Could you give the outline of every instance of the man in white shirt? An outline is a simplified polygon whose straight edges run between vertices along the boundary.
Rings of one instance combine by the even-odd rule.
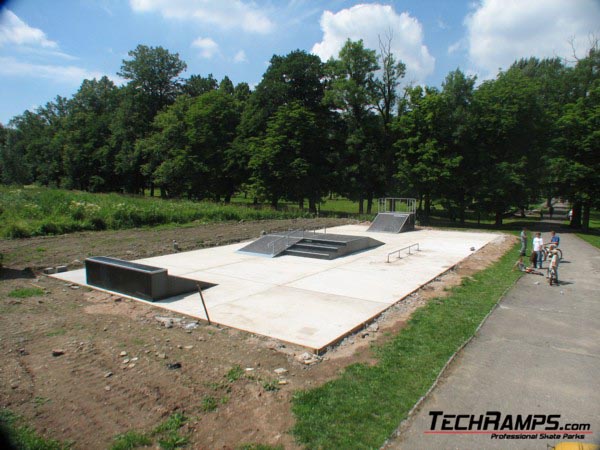
[[[543,240],[540,232],[537,232],[533,240],[533,252],[535,252],[535,260],[533,255],[531,259],[534,264],[534,268],[542,268],[543,252]]]

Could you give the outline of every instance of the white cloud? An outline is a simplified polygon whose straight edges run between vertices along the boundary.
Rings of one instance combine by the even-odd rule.
[[[248,62],[247,57],[244,51],[245,50],[241,50],[237,52],[234,57],[233,60],[235,63],[239,63]]]
[[[376,4],[362,4],[334,13],[326,10],[322,15],[320,23],[323,31],[323,40],[313,46],[312,51],[324,60],[337,56],[347,39],[356,40],[362,39],[366,48],[379,50],[379,35],[383,38],[391,30],[393,37],[391,45],[393,54],[407,66],[407,80],[421,82],[434,71],[435,60],[430,54],[428,49],[423,42],[423,32],[420,22],[405,12],[398,15],[392,6]]]
[[[215,41],[210,38],[205,38],[199,37],[193,41],[192,44],[193,47],[200,49],[200,55],[204,58],[210,59],[216,54],[217,54],[219,50],[219,46]]]
[[[474,69],[486,78],[495,76],[499,68],[507,69],[516,59],[534,56],[542,58],[547,57],[568,57],[573,53],[569,41],[574,38],[578,46],[577,50],[582,53],[589,44],[588,37],[590,33],[600,33],[600,2],[596,0],[482,0],[475,5],[475,10],[464,19],[467,30],[467,46],[469,59]]]
[[[240,29],[244,31],[265,34],[273,30],[274,25],[265,12],[260,10],[254,2],[245,2],[241,0],[218,1],[212,0],[130,0],[130,5],[133,11],[142,13],[147,12],[157,12],[167,19],[187,20],[192,19],[208,25],[214,25],[223,29]]]
[[[45,33],[40,29],[31,27],[24,22],[16,15],[12,11],[5,9],[0,15],[0,45],[7,44],[14,44],[22,46],[27,46],[40,47],[48,49],[54,49],[58,48],[58,43],[48,39]]]
[[[84,79],[100,78],[105,75],[100,72],[89,71],[80,67],[74,66],[66,66],[46,64],[38,64],[19,61],[11,57],[0,57],[0,75],[37,78],[49,79],[57,83],[74,84],[80,84]]]

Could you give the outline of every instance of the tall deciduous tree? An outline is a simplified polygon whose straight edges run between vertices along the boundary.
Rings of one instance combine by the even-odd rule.
[[[539,189],[539,181],[533,168],[543,165],[539,152],[540,120],[541,112],[534,83],[519,71],[509,71],[499,75],[497,79],[484,82],[475,93],[473,101],[474,115],[477,119],[474,123],[474,127],[479,157],[478,166],[481,172],[477,195],[479,204],[484,211],[494,213],[496,225],[501,225],[504,214],[513,208],[524,204],[534,190]]]
[[[372,112],[378,100],[375,91],[375,71],[379,69],[376,52],[365,48],[361,40],[354,42],[348,39],[336,59],[329,60],[327,64],[330,80],[325,100],[333,109],[341,111],[346,123],[346,151],[341,159],[340,173],[344,182],[343,193],[352,199],[359,201],[359,213],[363,213],[363,199],[368,199],[367,212],[371,212],[373,196],[382,191],[385,183],[385,160],[383,156],[381,136],[376,132],[372,116]]]
[[[250,160],[250,165],[253,174],[251,179],[258,194],[263,197],[269,199],[273,207],[277,207],[278,201],[282,198],[294,200],[308,197],[313,207],[317,197],[321,196],[324,192],[324,186],[318,185],[323,178],[321,173],[323,169],[322,158],[319,151],[320,143],[319,128],[316,115],[298,102],[294,101],[279,108],[269,119],[265,136],[262,142],[253,154]]]

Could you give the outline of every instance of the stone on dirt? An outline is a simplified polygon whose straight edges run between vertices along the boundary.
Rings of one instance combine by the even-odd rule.
[[[274,370],[275,373],[279,375],[281,375],[288,372],[288,370],[284,368],[278,368]]]
[[[52,352],[52,356],[57,357],[59,356],[64,355],[65,351],[61,349],[53,349]]]

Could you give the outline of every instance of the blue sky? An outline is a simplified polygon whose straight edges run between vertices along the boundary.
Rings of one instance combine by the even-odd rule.
[[[318,54],[323,60],[336,55],[345,40],[362,38],[368,47],[377,49],[378,36],[391,32],[394,54],[407,64],[407,82],[440,86],[447,73],[457,67],[481,80],[495,76],[499,68],[507,68],[516,58],[533,56],[572,58],[571,41],[580,57],[590,45],[590,36],[600,37],[600,0],[424,0],[372,1],[326,0],[59,0],[51,1],[14,0],[3,3],[0,15],[0,122],[6,124],[14,116],[43,105],[58,95],[69,97],[77,91],[83,79],[107,75],[118,84],[124,82],[116,75],[128,52],[140,44],[163,47],[180,56],[189,66],[183,76],[212,74],[219,80],[227,74],[235,83],[246,81],[252,86],[259,82],[273,54],[284,55],[297,48]]]

